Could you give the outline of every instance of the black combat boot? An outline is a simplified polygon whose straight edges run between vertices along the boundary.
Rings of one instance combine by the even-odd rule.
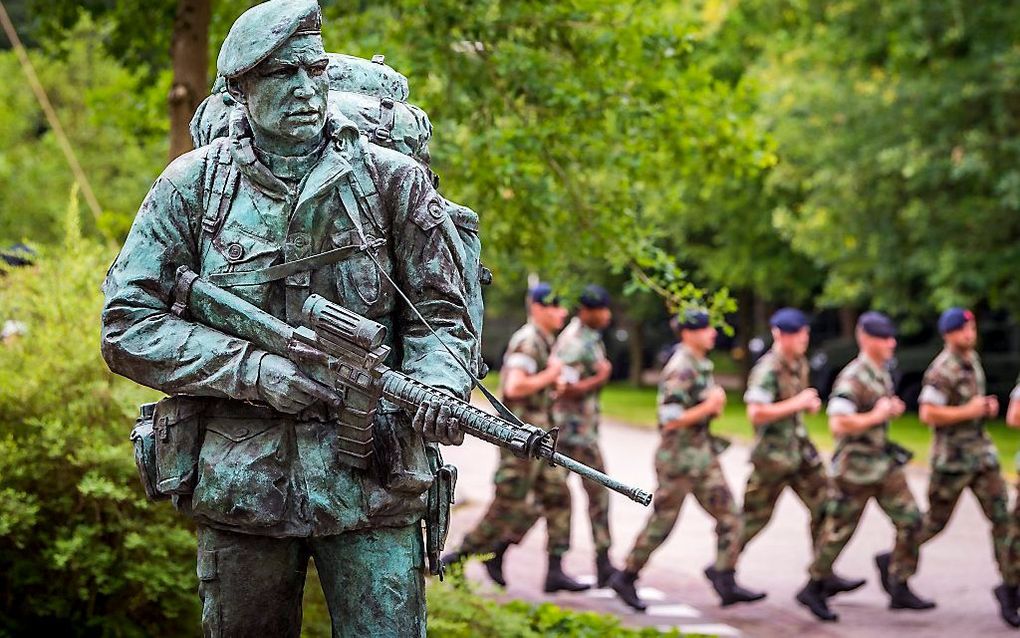
[[[1011,586],[1003,583],[993,589],[993,593],[1000,607],[1000,615],[1004,622],[1010,626],[1016,628],[1020,628],[1020,616],[1017,612],[1018,603],[1020,603],[1020,597],[1017,586]]]
[[[647,609],[647,604],[639,598],[636,590],[635,583],[638,576],[636,573],[623,570],[617,570],[609,579],[608,584],[616,593],[621,600],[630,607],[639,612],[643,612]]]
[[[889,569],[891,557],[890,553],[887,552],[876,555],[874,559],[880,575],[880,582],[885,592],[891,596],[892,595],[891,586],[889,575]]]
[[[933,601],[922,599],[912,592],[905,581],[897,581],[890,578],[889,585],[891,589],[889,609],[929,610],[937,607]]]
[[[832,622],[838,620],[838,615],[829,609],[826,598],[824,594],[824,581],[811,579],[807,584],[796,596],[796,600],[801,604],[808,608],[819,620]]]
[[[505,587],[506,583],[503,571],[503,562],[504,554],[511,543],[505,542],[500,542],[493,550],[493,557],[487,560],[482,563],[491,579],[500,586]]]
[[[716,592],[719,596],[723,607],[742,602],[754,602],[765,598],[767,593],[748,590],[735,583],[735,570],[718,571],[714,566],[710,566],[704,570],[705,576],[711,583]]]
[[[590,585],[580,583],[573,579],[563,572],[561,564],[561,557],[550,554],[548,562],[548,569],[544,587],[545,593],[550,593],[563,590],[564,591],[576,592],[590,589]]]
[[[835,574],[833,574],[824,581],[823,592],[826,597],[831,597],[837,594],[852,591],[857,589],[864,585],[866,581],[863,579],[849,579],[843,578]]]
[[[608,550],[598,550],[596,557],[596,566],[597,588],[603,588],[607,586],[611,576],[618,571],[612,564],[608,555]]]

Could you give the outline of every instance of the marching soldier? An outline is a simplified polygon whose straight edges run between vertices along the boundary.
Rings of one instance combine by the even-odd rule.
[[[581,591],[589,588],[566,575],[562,570],[561,561],[570,544],[571,501],[564,468],[551,466],[547,462],[515,456],[507,450],[501,450],[500,462],[494,477],[495,496],[483,518],[464,539],[459,550],[444,557],[444,563],[458,562],[469,555],[491,553],[494,557],[484,562],[488,575],[500,586],[506,585],[502,567],[504,554],[510,545],[519,543],[538,517],[546,517],[548,539],[548,570],[543,591]],[[567,315],[548,284],[540,283],[528,292],[528,323],[511,336],[501,368],[501,394],[506,406],[523,420],[541,428],[550,428],[553,391],[562,371],[562,365],[558,359],[550,356],[555,333],[563,327]]]
[[[717,457],[721,441],[709,435],[709,423],[723,411],[726,399],[725,391],[716,384],[712,373],[713,365],[707,355],[714,346],[717,334],[706,312],[690,310],[672,324],[682,343],[663,369],[658,398],[658,420],[662,437],[655,459],[658,484],[653,503],[654,510],[630,553],[624,570],[613,575],[608,582],[624,603],[641,612],[647,606],[637,595],[635,582],[650,556],[665,540],[673,529],[686,495],[692,493],[704,509],[716,519],[717,555],[715,563],[704,571],[724,605],[761,600],[766,594],[744,589],[735,583],[735,567],[739,556],[742,521]]]
[[[612,319],[609,294],[603,287],[592,285],[586,288],[580,298],[577,314],[558,337],[553,352],[563,366],[553,408],[554,423],[559,429],[559,449],[567,455],[601,471],[606,471],[598,442],[598,430],[600,410],[599,399],[601,388],[609,379],[612,369],[599,332],[608,327]],[[608,555],[611,544],[609,520],[609,491],[594,483],[583,481],[582,485],[587,494],[589,515],[596,552],[596,574],[598,587],[605,587],[615,570]]]
[[[815,413],[822,407],[817,390],[808,385],[809,366],[805,356],[810,338],[808,320],[804,313],[795,308],[784,308],[774,313],[770,320],[774,346],[756,364],[751,372],[744,397],[748,417],[755,429],[755,443],[751,453],[752,471],[749,477],[743,503],[744,526],[742,548],[768,524],[777,500],[784,488],[790,487],[810,511],[810,531],[813,548],[821,529],[828,500],[829,478],[816,447],[808,437],[803,418],[804,412]],[[864,579],[845,579],[830,573],[824,587],[826,595],[855,590],[864,584]]]
[[[795,598],[821,620],[835,621],[839,618],[827,605],[826,581],[832,576],[832,565],[854,533],[869,499],[874,497],[897,529],[893,552],[875,557],[880,569],[883,586],[890,596],[890,609],[933,609],[934,603],[919,598],[908,587],[907,580],[916,570],[918,558],[918,537],[922,519],[920,511],[908,487],[902,466],[909,460],[909,452],[889,441],[887,436],[890,420],[900,416],[905,408],[904,402],[893,394],[893,383],[887,368],[896,348],[895,327],[889,318],[878,312],[866,312],[859,319],[855,333],[860,351],[857,357],[841,371],[835,382],[827,410],[830,428],[838,441],[833,460],[834,472],[832,498],[816,547],[814,560],[809,569],[810,580]]]
[[[944,529],[963,490],[968,487],[978,500],[985,515],[991,521],[994,553],[1003,582],[993,590],[1003,618],[1011,624],[1017,618],[1015,601],[1010,593],[1015,592],[1018,581],[1009,559],[1009,535],[1010,529],[1007,488],[999,469],[997,451],[984,426],[985,420],[998,416],[999,404],[995,395],[986,395],[985,375],[976,349],[977,329],[973,312],[960,308],[951,308],[940,315],[938,327],[946,346],[926,370],[919,402],[921,420],[933,429],[932,470],[929,486],[929,507],[921,536],[922,543],[934,537]]]

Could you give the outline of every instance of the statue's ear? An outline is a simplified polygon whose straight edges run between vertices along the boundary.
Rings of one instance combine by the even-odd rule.
[[[242,83],[238,81],[238,78],[226,79],[226,88],[227,92],[236,104],[246,105],[246,97],[241,87]]]

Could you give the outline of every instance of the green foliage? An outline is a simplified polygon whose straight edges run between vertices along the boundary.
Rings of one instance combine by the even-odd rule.
[[[166,157],[166,126],[165,106],[155,90],[137,92],[137,76],[114,62],[101,48],[103,30],[86,22],[68,34],[66,40],[43,51],[32,52],[33,63],[105,211],[99,226],[91,218],[86,226],[86,236],[125,236],[135,212]],[[40,244],[60,243],[63,212],[73,177],[13,52],[0,52],[0,74],[8,80],[0,85],[0,247],[24,240]],[[164,90],[162,81],[156,87]]]
[[[42,252],[37,268],[13,270],[0,279],[0,320],[15,319],[27,325],[28,334],[0,348],[0,635],[24,635],[43,628],[57,635],[90,636],[190,635],[197,624],[194,564],[195,541],[193,535],[168,505],[148,503],[139,487],[128,436],[139,402],[152,399],[155,394],[109,372],[99,353],[100,280],[113,256],[111,251],[81,237],[76,207],[72,207],[62,242]]]

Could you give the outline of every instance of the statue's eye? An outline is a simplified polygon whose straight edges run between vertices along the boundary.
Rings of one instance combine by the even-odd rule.
[[[320,76],[326,72],[328,67],[328,62],[313,64],[309,69],[310,75],[315,76]]]

